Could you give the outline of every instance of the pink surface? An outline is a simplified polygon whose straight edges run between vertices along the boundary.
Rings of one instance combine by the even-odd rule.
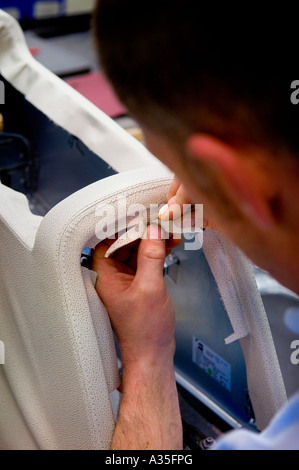
[[[113,90],[106,78],[102,72],[94,72],[92,73],[70,78],[66,80],[67,83],[79,92],[109,116],[113,118],[126,114],[126,110],[115,95]]]
[[[37,57],[38,56],[40,52],[40,48],[36,47],[30,47],[29,49],[33,57]]]

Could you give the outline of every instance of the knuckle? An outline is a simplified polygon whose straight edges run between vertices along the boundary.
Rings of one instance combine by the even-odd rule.
[[[142,282],[138,282],[136,292],[136,296],[139,302],[146,306],[148,303],[155,304],[160,301],[161,298],[164,298],[166,289],[163,277],[160,282],[152,282],[148,280]]]

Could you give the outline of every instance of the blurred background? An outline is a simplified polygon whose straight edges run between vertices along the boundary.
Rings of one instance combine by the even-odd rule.
[[[115,96],[101,71],[94,42],[92,30],[92,13],[96,4],[96,0],[18,0],[0,1],[0,8],[4,10],[18,20],[24,32],[27,43],[34,57],[50,70],[68,83],[116,121],[141,142],[143,138],[141,131],[133,120],[127,115],[126,111]]]

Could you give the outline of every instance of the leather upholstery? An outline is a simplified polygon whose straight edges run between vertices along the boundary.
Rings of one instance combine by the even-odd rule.
[[[85,246],[94,247],[99,241],[95,234],[95,228],[99,219],[97,212],[99,205],[112,204],[117,208],[118,195],[126,196],[128,205],[138,202],[147,205],[164,203],[171,179],[168,171],[162,176],[160,168],[134,170],[107,178],[79,191],[56,206],[43,218],[31,214],[26,197],[0,184],[1,213],[0,218],[1,241],[0,246],[1,271],[0,294],[0,313],[1,337],[6,347],[5,365],[1,369],[1,377],[7,393],[0,395],[0,446],[13,448],[66,449],[108,449],[114,427],[113,411],[110,401],[110,394],[119,384],[118,371],[112,331],[106,311],[94,289],[94,273],[80,266],[80,253]],[[23,432],[14,434],[15,421],[21,422],[17,428]],[[113,230],[108,230],[107,236],[113,235]],[[7,402],[10,408],[7,413]]]
[[[57,124],[82,141],[119,173],[85,188],[60,203],[43,218],[32,214],[25,196],[0,183],[0,339],[5,343],[5,364],[0,366],[0,449],[108,449],[113,432],[119,399],[116,389],[119,383],[118,370],[113,336],[107,313],[94,289],[94,274],[80,265],[81,251],[87,246],[92,247],[100,241],[95,235],[96,224],[100,218],[96,215],[96,208],[109,203],[119,194],[128,193],[128,201],[138,198],[138,202],[164,203],[171,178],[170,173],[145,148],[81,95],[46,69],[31,56],[18,23],[5,12],[0,11],[0,71],[3,77],[32,104]]]

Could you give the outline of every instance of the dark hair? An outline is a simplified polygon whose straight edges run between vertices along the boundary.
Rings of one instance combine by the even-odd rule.
[[[276,24],[269,21],[258,21],[258,12],[253,20],[235,7],[234,17],[227,12],[225,16],[215,10],[218,6],[213,1],[209,13],[201,5],[200,0],[149,0],[99,0],[94,18],[100,61],[119,98],[137,120],[159,133],[174,139],[185,137],[193,131],[209,132],[230,143],[251,143],[275,148],[284,147],[295,153],[299,150],[299,109],[291,103],[291,82],[296,79],[296,49],[297,43],[296,30],[280,30]],[[291,49],[295,55],[289,61]]]

